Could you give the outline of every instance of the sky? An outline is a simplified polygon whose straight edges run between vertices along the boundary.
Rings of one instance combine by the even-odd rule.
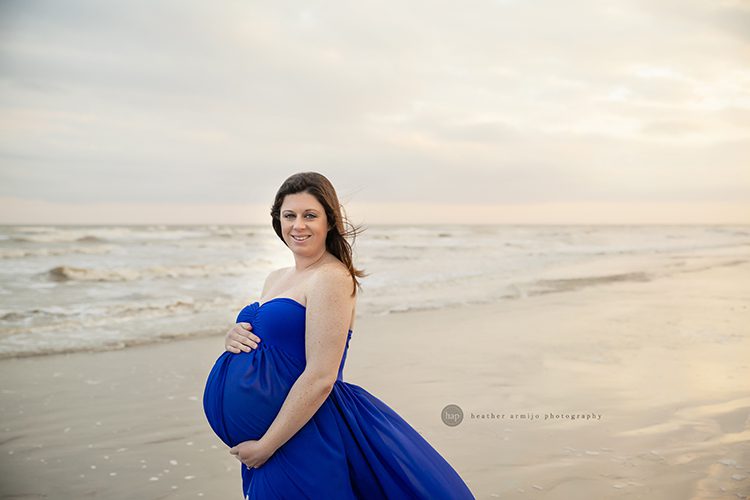
[[[274,194],[286,177],[300,171],[319,171],[332,181],[349,216],[358,224],[750,224],[750,1],[676,0],[372,1],[131,1],[127,2],[0,0],[0,224],[267,224]]]

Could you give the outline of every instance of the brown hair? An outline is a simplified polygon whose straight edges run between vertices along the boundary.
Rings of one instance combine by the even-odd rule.
[[[363,270],[354,267],[352,256],[352,247],[361,226],[354,227],[347,219],[343,208],[340,204],[334,187],[326,177],[316,172],[302,172],[293,175],[286,179],[277,192],[270,212],[273,229],[286,246],[281,230],[280,209],[286,195],[304,192],[313,195],[324,208],[329,228],[326,240],[326,249],[337,258],[348,268],[353,280],[353,288],[352,297],[356,294],[357,288],[362,289],[361,283],[356,278],[368,276]],[[352,236],[352,245],[346,240],[348,236]],[[347,231],[346,226],[350,227]]]

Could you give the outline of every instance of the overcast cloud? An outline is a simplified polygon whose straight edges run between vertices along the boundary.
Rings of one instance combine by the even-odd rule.
[[[629,203],[750,203],[750,3],[712,0],[591,1],[359,2],[23,1],[0,2],[0,197],[7,200],[35,200],[51,203],[271,203],[269,197],[288,174],[304,170],[320,170],[358,202],[525,204],[598,202]]]

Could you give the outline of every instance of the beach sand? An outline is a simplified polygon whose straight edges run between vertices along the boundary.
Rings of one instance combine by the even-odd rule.
[[[561,272],[561,276],[617,275],[610,279],[568,279],[549,283],[555,291],[502,302],[433,311],[415,311],[356,319],[344,380],[363,387],[395,409],[455,467],[478,498],[531,499],[625,498],[672,499],[746,498],[750,493],[750,262],[718,254],[677,260],[667,273],[647,276],[626,273],[632,263],[607,261]],[[0,414],[0,498],[112,499],[241,498],[240,464],[212,432],[202,412],[202,393],[209,370],[223,350],[223,331],[213,337],[135,347],[117,351],[0,360],[2,387]],[[452,428],[441,422],[441,410],[450,403],[463,409],[463,422]]]

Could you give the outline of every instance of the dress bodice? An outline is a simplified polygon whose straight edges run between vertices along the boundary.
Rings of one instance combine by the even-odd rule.
[[[262,339],[258,347],[272,346],[281,350],[291,357],[297,359],[303,366],[306,364],[305,343],[306,307],[293,299],[285,297],[277,297],[261,304],[255,302],[243,308],[238,315],[236,322],[249,322],[252,326],[252,332]],[[346,344],[338,372],[337,380],[342,380],[344,366],[352,333],[349,329]]]

